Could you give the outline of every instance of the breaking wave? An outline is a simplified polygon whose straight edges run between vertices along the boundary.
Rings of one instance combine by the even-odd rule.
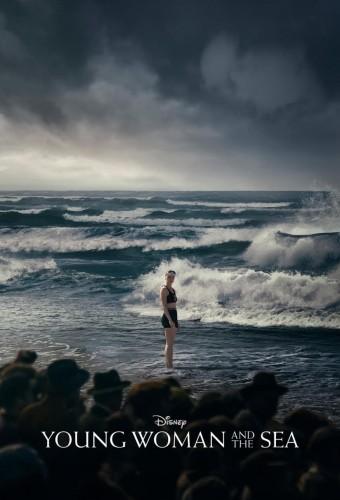
[[[193,206],[213,207],[215,208],[246,209],[277,208],[289,207],[292,204],[289,202],[275,202],[269,203],[255,202],[241,203],[237,202],[233,203],[218,202],[200,201],[190,201],[167,199],[166,202],[172,205]]]
[[[4,232],[0,233],[0,250],[14,253],[19,252],[27,253],[31,252],[54,253],[84,252],[89,251],[102,251],[110,249],[122,249],[134,246],[143,246],[147,245],[147,239],[130,241],[109,234],[101,235],[93,235],[88,231],[79,229],[63,228],[40,228],[35,229],[24,229],[20,231],[12,232]]]
[[[303,234],[304,229],[311,231],[311,228],[301,227],[295,227],[295,232],[287,232],[278,230],[278,228],[266,228],[258,233],[244,254],[245,259],[251,264],[266,267],[292,268],[297,269],[306,268],[317,269],[326,267],[335,263],[340,259],[340,232],[314,232]]]
[[[140,247],[145,251],[163,251],[173,249],[191,249],[221,244],[230,241],[249,241],[256,233],[256,229],[214,228],[200,228],[196,236],[192,239],[175,237],[164,239],[156,239],[140,238],[134,233],[121,236],[110,233],[97,234],[90,229],[66,228],[31,228],[18,231],[0,231],[0,250],[13,253],[22,252],[42,252],[61,253],[95,251],[118,250],[134,247]]]
[[[9,213],[27,215],[32,215],[41,214],[41,213],[50,211],[53,208],[51,207],[47,208],[42,208],[22,209],[18,209],[0,210],[1,215],[2,214],[7,214]]]
[[[150,218],[146,216],[153,214],[153,210],[143,209],[136,209],[138,210],[126,211],[117,211],[105,210],[101,215],[78,215],[64,214],[65,220],[76,222],[99,223],[119,223],[141,225],[149,225],[156,226],[160,225],[177,226],[200,226],[205,227],[214,226],[221,227],[246,224],[247,220],[238,218],[232,219],[220,219],[196,218],[192,217],[179,219],[165,218],[167,217],[157,218]],[[161,212],[171,214],[177,210],[162,210]]]
[[[96,223],[111,222],[111,223],[118,222],[127,222],[148,215],[152,212],[152,209],[139,208],[132,210],[115,211],[105,210],[101,215],[78,215],[64,214],[63,216],[65,220],[70,220],[74,222],[92,222]]]
[[[164,261],[155,269],[139,278],[134,290],[125,300],[125,307],[141,315],[160,315],[159,296],[160,279],[169,267],[177,271],[176,288],[179,299],[179,314],[182,319],[199,319],[203,322],[226,322],[241,325],[249,325],[259,327],[276,326],[319,327],[340,328],[340,285],[337,279],[325,275],[317,276],[279,271],[267,272],[244,268],[232,269],[221,269],[204,267],[187,259],[173,258],[170,262]]]
[[[0,258],[0,284],[2,285],[6,283],[15,278],[23,277],[25,275],[39,272],[49,270],[53,270],[57,268],[56,262],[52,259],[22,259],[4,258]]]
[[[21,196],[0,196],[0,203],[15,203],[20,201],[24,198]]]

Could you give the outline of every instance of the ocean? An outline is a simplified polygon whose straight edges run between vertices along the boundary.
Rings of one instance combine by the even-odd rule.
[[[20,347],[37,349],[42,364],[61,356],[73,356],[93,371],[116,367],[122,375],[134,381],[164,375],[163,345],[164,339],[160,321],[159,291],[167,268],[175,269],[180,326],[175,349],[175,375],[197,395],[206,390],[234,387],[248,381],[257,369],[274,370],[279,380],[291,388],[282,403],[285,409],[303,405],[323,412],[339,420],[340,372],[340,237],[339,228],[340,198],[337,193],[316,192],[66,192],[0,192],[0,354],[2,362],[9,360]]]

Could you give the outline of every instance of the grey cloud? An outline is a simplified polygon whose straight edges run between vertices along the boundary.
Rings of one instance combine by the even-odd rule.
[[[119,57],[109,52],[88,61],[90,78],[87,84],[78,89],[60,86],[55,96],[55,102],[65,119],[63,127],[45,127],[31,114],[19,123],[5,118],[2,125],[2,156],[0,153],[0,165],[9,169],[2,174],[9,188],[16,179],[25,179],[25,171],[30,173],[28,188],[51,186],[65,188],[75,182],[85,188],[127,187],[160,188],[219,189],[263,189],[277,186],[291,188],[306,182],[305,166],[308,165],[308,187],[317,174],[319,149],[316,155],[307,153],[305,148],[299,149],[287,134],[289,123],[271,124],[256,117],[230,109],[218,116],[205,102],[196,103],[164,96],[160,88],[159,75],[141,59]],[[329,116],[317,116],[322,122],[331,121]],[[287,166],[294,174],[287,176]],[[328,176],[326,167],[323,174],[325,180]]]
[[[304,8],[280,0],[272,4],[256,3],[257,18],[254,22],[254,4],[248,0],[238,3],[221,0],[208,4],[194,0],[166,2],[151,1],[142,6],[140,1],[99,1],[33,0],[25,3],[14,0],[0,18],[0,32],[7,45],[0,45],[0,177],[2,187],[59,188],[75,187],[92,188],[187,188],[192,189],[309,188],[315,179],[340,184],[338,164],[339,154],[339,100],[335,84],[338,72],[334,64],[338,38],[328,12],[323,21],[329,33],[326,38],[318,18],[322,8],[308,10],[314,18],[304,16]]]
[[[25,48],[19,38],[7,28],[7,22],[5,17],[0,11],[0,56],[9,62],[17,61],[18,60],[20,61],[26,54]]]
[[[216,90],[229,99],[236,99],[242,102],[252,104],[260,111],[265,113],[275,111],[286,106],[304,101],[314,101],[320,93],[317,82],[306,61],[302,50],[297,48],[259,47],[242,51],[238,42],[220,34],[210,42],[203,52],[201,62],[201,70],[203,78],[207,87]]]

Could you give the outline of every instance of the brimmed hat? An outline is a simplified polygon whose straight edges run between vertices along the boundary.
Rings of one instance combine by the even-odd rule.
[[[107,372],[99,372],[95,373],[93,378],[94,386],[90,388],[87,392],[93,395],[106,394],[114,392],[123,389],[131,384],[131,382],[126,380],[121,380],[121,379],[118,373],[115,369],[112,369]]]
[[[270,390],[277,393],[279,395],[285,394],[289,389],[285,386],[277,383],[276,378],[274,374],[270,372],[259,372],[254,375],[252,382],[245,385],[240,389],[242,396],[246,397],[252,394],[257,391]]]
[[[72,359],[61,359],[53,362],[48,366],[46,374],[50,388],[54,390],[68,391],[80,388],[84,384],[88,381],[90,374],[87,370],[80,368],[76,362]]]

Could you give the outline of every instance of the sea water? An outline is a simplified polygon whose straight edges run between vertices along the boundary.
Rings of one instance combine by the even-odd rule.
[[[309,192],[0,192],[0,352],[2,361],[8,361],[20,347],[37,349],[42,364],[61,356],[72,356],[94,371],[116,367],[123,377],[135,380],[164,375],[163,345],[164,340],[160,319],[159,291],[166,269],[175,269],[180,325],[175,351],[175,375],[196,394],[209,389],[241,385],[260,369],[274,370],[280,381],[287,384],[291,391],[284,397],[283,406],[291,408],[302,404],[327,413],[337,419],[339,414],[340,318],[340,250],[339,225],[340,203],[338,193]]]

